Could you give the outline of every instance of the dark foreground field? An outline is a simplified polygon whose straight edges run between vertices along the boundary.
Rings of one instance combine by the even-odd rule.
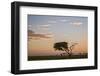
[[[51,60],[64,59],[75,59],[88,58],[87,54],[83,55],[78,55],[66,56],[28,56],[28,61],[37,60]]]

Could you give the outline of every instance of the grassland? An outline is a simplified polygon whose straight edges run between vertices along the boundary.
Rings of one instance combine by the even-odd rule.
[[[88,58],[87,54],[82,54],[84,55],[78,55],[66,56],[28,56],[28,61],[39,60],[52,60],[65,59],[75,59]]]

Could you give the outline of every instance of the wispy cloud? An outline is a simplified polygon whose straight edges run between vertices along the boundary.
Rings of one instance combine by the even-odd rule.
[[[82,22],[71,22],[70,24],[72,25],[79,26],[83,24]]]
[[[67,22],[69,20],[63,19],[61,20],[53,20],[55,21],[52,20],[47,22],[49,23],[56,24],[54,23],[61,22]]]
[[[31,30],[33,29],[33,25],[28,25],[28,29]]]
[[[45,35],[51,38],[55,35],[51,34],[47,33],[49,34],[47,34]]]
[[[50,24],[45,24],[47,25],[40,25],[40,27],[45,28],[51,27],[50,26]]]
[[[27,25],[30,27],[32,27],[32,25]]]
[[[63,22],[67,22],[69,20],[63,19],[59,21]]]
[[[35,33],[34,31],[30,30],[28,30],[28,35],[29,39],[36,39],[34,40],[43,39],[47,39],[52,38],[52,34],[45,34]]]
[[[42,31],[48,31],[49,30],[51,25],[49,24],[45,24],[47,25],[39,25],[37,28]]]
[[[55,21],[51,20],[53,21],[48,21],[48,23],[57,23],[57,21]]]

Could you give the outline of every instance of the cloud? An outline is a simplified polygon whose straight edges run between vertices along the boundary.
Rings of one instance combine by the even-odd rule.
[[[41,28],[49,28],[51,26],[48,24],[44,25],[40,25]]]
[[[51,38],[53,37],[53,34],[48,34],[50,33],[47,34],[45,35]]]
[[[64,19],[59,21],[63,22],[67,22],[69,20]]]
[[[83,24],[82,22],[71,22],[70,24],[72,25],[79,26]]]
[[[34,31],[30,30],[28,30],[28,38],[31,39],[39,40],[40,39],[47,39],[52,38],[52,35],[50,34],[45,34],[35,33]]]
[[[51,26],[48,24],[44,25],[39,25],[45,27]]]
[[[69,20],[64,19],[60,20],[52,21],[54,20],[50,21],[47,22],[50,23],[54,24],[60,21],[61,22],[67,22]]]
[[[28,36],[32,36],[34,33],[34,31],[30,30],[28,30]]]
[[[51,25],[49,24],[45,24],[47,25],[40,25],[37,27],[39,31],[42,30],[40,31],[45,31],[49,30]]]
[[[30,27],[32,27],[32,25],[27,25]]]
[[[31,29],[33,28],[33,25],[28,25],[28,28]]]
[[[48,23],[57,23],[57,21],[55,21],[51,20],[53,21],[48,21]]]

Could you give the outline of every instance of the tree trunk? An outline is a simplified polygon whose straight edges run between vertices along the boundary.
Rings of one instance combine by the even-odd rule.
[[[70,54],[69,51],[65,50],[66,53],[70,56],[71,56],[71,52]]]

